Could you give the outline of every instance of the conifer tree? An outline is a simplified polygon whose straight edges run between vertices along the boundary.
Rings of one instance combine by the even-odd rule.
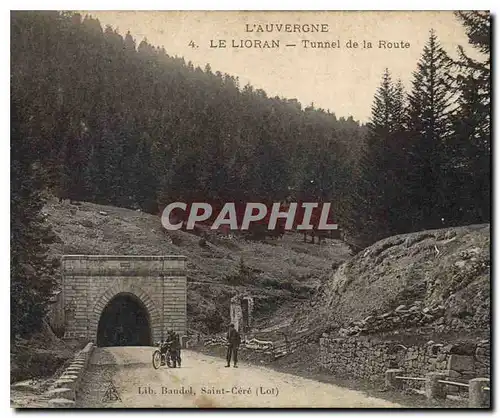
[[[409,165],[407,189],[409,203],[411,208],[411,216],[408,220],[412,230],[418,230],[435,228],[443,226],[443,222],[449,222],[446,218],[446,202],[447,198],[445,187],[445,143],[450,138],[451,130],[451,116],[453,109],[453,85],[450,73],[452,61],[441,46],[434,31],[431,32],[413,76],[412,90],[409,95],[408,122],[408,131],[410,143],[409,150]]]
[[[458,68],[458,73],[455,79],[459,94],[458,102],[459,108],[453,119],[453,134],[448,144],[449,160],[448,165],[455,175],[449,182],[449,189],[455,191],[448,207],[449,217],[459,224],[486,222],[490,221],[491,157],[491,91],[490,48],[491,38],[489,13],[477,11],[457,12],[457,16],[465,27],[470,43],[478,52],[480,57],[475,59],[468,56],[462,46],[459,47],[459,58],[456,64]]]
[[[353,193],[354,197],[350,202],[349,214],[346,226],[350,233],[354,235],[359,245],[366,246],[377,240],[395,233],[402,232],[401,219],[401,199],[398,199],[404,186],[405,178],[405,144],[402,135],[404,115],[404,93],[401,82],[394,84],[387,68],[383,75],[381,84],[375,94],[371,118],[369,124],[365,150],[360,161],[360,167]]]
[[[46,312],[55,284],[57,265],[49,260],[47,251],[54,235],[50,229],[45,223],[41,211],[43,204],[41,194],[44,187],[43,173],[40,163],[37,159],[36,150],[37,142],[35,138],[29,136],[21,127],[26,125],[22,118],[21,114],[26,114],[26,108],[19,108],[18,104],[12,102],[11,107],[11,334],[13,341],[17,336],[25,337],[39,330]]]

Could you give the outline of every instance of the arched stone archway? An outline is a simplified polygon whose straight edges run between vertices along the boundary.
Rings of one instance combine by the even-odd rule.
[[[64,255],[62,259],[62,289],[59,306],[62,318],[65,339],[78,339],[97,342],[99,321],[105,308],[118,295],[123,294],[132,295],[127,301],[122,298],[121,303],[126,305],[132,303],[138,311],[145,312],[144,317],[148,319],[153,344],[161,339],[170,328],[184,336],[187,324],[187,298],[186,257],[170,255],[156,256],[104,255]]]
[[[152,336],[151,319],[148,310],[142,301],[134,295],[130,293],[120,293],[112,298],[102,311],[98,324],[96,341],[98,346],[153,346]]]
[[[93,331],[94,337],[94,341],[99,345],[100,342],[99,327],[102,317],[110,307],[113,301],[120,297],[124,298],[128,296],[133,301],[134,299],[137,303],[137,307],[143,307],[147,323],[148,331],[150,335],[148,339],[151,346],[155,341],[161,337],[161,320],[160,313],[150,296],[143,290],[137,286],[126,283],[120,283],[107,289],[93,307],[92,312],[92,316],[90,326]],[[119,344],[111,344],[114,345],[121,345]]]

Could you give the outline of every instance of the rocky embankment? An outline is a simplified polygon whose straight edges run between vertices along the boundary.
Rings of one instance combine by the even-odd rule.
[[[483,337],[489,335],[490,327],[490,225],[471,225],[395,236],[380,241],[358,254],[338,268],[318,291],[310,306],[303,307],[294,318],[295,324],[323,330],[338,336],[408,332],[419,334],[436,334],[457,333],[461,335]]]
[[[343,327],[338,330],[338,334],[343,337],[348,336],[354,336],[388,332],[392,331],[396,332],[401,328],[409,329],[415,327],[417,331],[424,329],[426,325],[434,322],[440,326],[443,325],[445,309],[443,305],[438,305],[431,307],[423,307],[422,301],[415,301],[411,308],[404,305],[400,305],[394,310],[378,315],[370,315],[359,321],[350,322],[347,327]]]

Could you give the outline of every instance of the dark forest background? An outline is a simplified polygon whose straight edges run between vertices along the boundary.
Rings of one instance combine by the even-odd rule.
[[[12,330],[15,335],[33,332],[39,325],[55,282],[57,266],[48,261],[45,250],[50,241],[41,216],[43,194],[48,191],[62,198],[139,209],[156,214],[170,201],[309,201],[332,202],[334,216],[352,247],[359,250],[384,237],[405,232],[490,221],[490,15],[482,12],[461,12],[455,13],[481,61],[470,57],[459,47],[458,59],[452,59],[440,45],[437,34],[431,31],[420,61],[416,63],[411,91],[405,92],[400,81],[392,79],[389,68],[381,76],[381,83],[375,94],[370,122],[364,126],[350,117],[346,119],[312,105],[303,108],[297,100],[270,96],[250,85],[240,86],[237,78],[212,70],[208,64],[202,69],[143,40],[137,45],[130,32],[125,37],[91,17],[69,12],[11,12],[11,286]]]

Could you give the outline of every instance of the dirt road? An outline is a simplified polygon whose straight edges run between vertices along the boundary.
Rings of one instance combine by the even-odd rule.
[[[77,406],[97,408],[104,407],[118,408],[191,407],[213,408],[236,407],[327,407],[349,408],[402,407],[400,405],[368,396],[363,393],[278,372],[265,368],[243,363],[237,368],[224,368],[225,362],[221,359],[186,350],[182,354],[183,363],[182,368],[170,369],[163,367],[157,370],[153,369],[151,360],[153,348],[147,347],[115,347],[111,348],[96,348],[83,381]]]

